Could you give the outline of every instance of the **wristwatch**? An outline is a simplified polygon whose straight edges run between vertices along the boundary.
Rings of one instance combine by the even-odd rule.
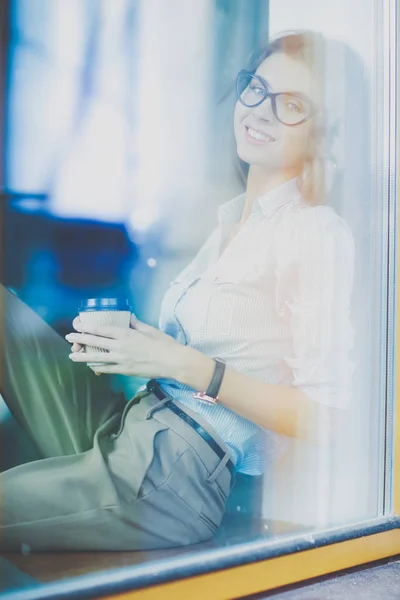
[[[193,394],[193,397],[198,400],[205,403],[214,405],[218,403],[218,395],[221,385],[226,366],[225,362],[220,358],[212,358],[215,362],[215,367],[213,376],[209,385],[205,392],[197,392]]]

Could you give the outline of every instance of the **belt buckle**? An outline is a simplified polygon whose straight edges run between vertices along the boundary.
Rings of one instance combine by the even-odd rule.
[[[154,379],[150,379],[150,380],[146,382],[146,387],[149,392],[151,392],[151,393],[155,391],[155,385],[156,381]]]

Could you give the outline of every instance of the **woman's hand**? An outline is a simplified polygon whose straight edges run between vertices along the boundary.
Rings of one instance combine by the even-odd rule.
[[[121,374],[149,378],[174,378],[179,369],[185,347],[170,336],[151,326],[140,321],[134,316],[131,316],[131,328],[127,329],[108,325],[85,325],[85,332],[83,332],[83,326],[79,316],[73,320],[73,327],[78,333],[67,334],[66,339],[72,343],[72,353],[68,356],[75,362],[93,363],[98,362],[109,364],[102,366],[93,366],[93,370],[98,374],[103,373]],[[83,346],[95,346],[108,350],[108,353],[99,353],[83,351]]]

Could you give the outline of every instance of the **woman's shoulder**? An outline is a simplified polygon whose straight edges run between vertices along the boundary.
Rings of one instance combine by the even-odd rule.
[[[335,240],[339,243],[343,243],[354,244],[353,232],[345,220],[337,213],[333,207],[326,205],[312,205],[306,202],[299,196],[292,204],[288,212],[286,222],[288,235],[294,240],[302,241],[306,239],[310,242],[315,241],[322,243],[328,243]]]
[[[355,250],[354,237],[351,229],[343,218],[331,207],[327,205],[312,205],[308,204],[298,197],[288,206],[283,219],[275,237],[278,262],[289,263],[309,262],[319,260],[345,261],[350,264],[354,263]]]

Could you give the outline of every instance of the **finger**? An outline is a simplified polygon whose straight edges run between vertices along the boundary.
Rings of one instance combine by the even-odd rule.
[[[101,374],[102,373],[98,373],[96,369],[96,367],[90,366],[88,365],[91,370],[93,371],[96,376],[100,376]]]
[[[107,374],[118,374],[122,375],[124,374],[123,370],[121,366],[117,364],[111,364],[109,365],[104,365],[93,367],[91,367],[94,371],[96,375]]]
[[[82,331],[82,329],[83,325],[79,315],[76,317],[75,317],[72,323],[73,328],[78,331]]]
[[[99,357],[99,353],[95,353],[93,352],[89,353],[85,352],[80,352],[78,353],[73,353],[69,354],[69,358],[74,362],[87,363],[93,363],[102,362],[113,364],[117,363],[123,357],[119,357],[114,353],[101,353],[101,357]]]
[[[123,327],[118,327],[110,325],[99,324],[93,323],[88,323],[82,324],[81,320],[77,318],[73,320],[73,326],[78,332],[82,332],[106,338],[113,339],[118,339],[122,337],[126,333],[127,329]]]
[[[82,352],[84,350],[84,346],[78,343],[73,343],[71,347],[71,352],[76,353],[78,352]]]
[[[111,339],[93,335],[85,333],[82,334],[78,333],[73,333],[65,336],[67,341],[80,344],[82,346],[93,346],[101,348],[107,350],[112,350],[116,348],[117,344],[116,340]]]
[[[154,331],[154,327],[143,322],[136,318],[133,321],[131,318],[131,327],[137,331],[139,331],[145,333],[147,332]]]

